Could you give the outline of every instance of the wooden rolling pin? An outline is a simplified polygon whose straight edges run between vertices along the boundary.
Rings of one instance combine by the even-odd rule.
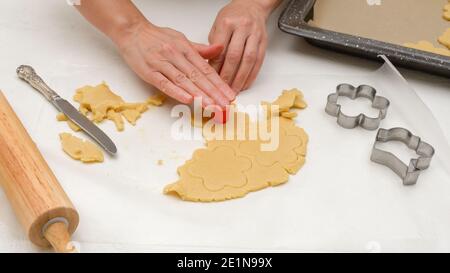
[[[70,245],[71,237],[79,222],[79,217],[76,210],[54,175],[35,144],[18,118],[2,92],[0,90],[0,182],[17,216],[31,241],[39,247],[52,247],[58,252],[75,252],[74,248]]]

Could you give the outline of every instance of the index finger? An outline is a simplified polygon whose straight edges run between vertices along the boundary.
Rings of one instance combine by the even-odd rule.
[[[218,32],[215,28],[210,34],[209,42],[212,44],[218,44],[223,45],[224,49],[228,48],[228,45],[231,39],[232,34],[232,30],[227,28],[224,29]],[[223,50],[218,57],[209,60],[209,64],[219,73],[221,69],[225,60],[226,52],[226,50]]]

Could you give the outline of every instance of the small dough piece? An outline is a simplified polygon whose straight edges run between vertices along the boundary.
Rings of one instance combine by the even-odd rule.
[[[135,110],[139,112],[139,113],[143,113],[148,110],[148,104],[146,103],[125,103],[119,107],[118,110],[120,111],[131,110]]]
[[[285,112],[289,111],[293,107],[297,108],[302,109],[306,108],[306,104],[303,99],[303,95],[301,91],[297,89],[293,89],[287,90],[283,90],[281,95],[271,104],[274,105],[278,105],[279,107],[279,111],[281,112]]]
[[[115,125],[117,130],[121,132],[122,131],[124,130],[124,122],[120,113],[115,112],[113,109],[110,109],[107,113],[107,118],[112,121],[113,121]]]
[[[450,50],[449,50],[445,48],[438,48],[436,47],[431,43],[427,41],[420,41],[417,43],[405,43],[404,46],[407,47],[432,53],[433,53],[446,56],[450,56]]]
[[[134,126],[136,125],[136,121],[141,117],[141,113],[137,110],[132,109],[128,109],[121,112],[121,113],[129,123],[130,123]]]
[[[57,121],[66,121],[68,125],[73,131],[77,132],[81,131],[81,128],[69,119],[65,114],[61,113],[59,113],[56,118],[57,118]]]
[[[76,160],[79,160],[85,163],[103,162],[104,158],[103,154],[100,148],[91,142],[87,141],[83,141],[83,140],[68,133],[61,133],[60,138],[63,150],[71,157]]]
[[[159,94],[152,96],[146,100],[147,104],[155,106],[161,106],[164,102],[166,98],[167,97],[162,94]]]
[[[269,107],[277,104],[279,108],[279,112],[282,117],[291,118],[291,119],[297,117],[297,113],[291,112],[291,108],[304,109],[308,106],[304,100],[303,92],[295,88],[288,90],[283,90],[281,95],[272,103],[263,102],[262,105]],[[272,115],[277,114],[272,112],[276,109],[271,109],[271,113],[269,117]]]
[[[292,108],[305,108],[306,104],[303,99],[303,95],[298,89],[284,90],[282,94],[274,103],[261,103],[265,105],[279,105],[280,113],[268,112],[268,118],[273,118],[278,114],[279,122],[279,146],[273,151],[261,151],[261,144],[266,143],[260,139],[249,139],[249,129],[256,125],[249,120],[248,114],[235,111],[231,114],[228,123],[222,125],[215,124],[211,131],[206,130],[208,125],[203,122],[203,133],[206,140],[206,148],[200,149],[194,152],[193,157],[178,169],[179,178],[177,182],[167,185],[164,189],[164,193],[175,195],[186,201],[212,202],[229,200],[242,197],[251,192],[274,186],[280,185],[287,182],[290,174],[293,175],[299,171],[305,162],[306,151],[308,140],[308,136],[304,130],[296,126],[293,120],[298,113],[290,112]],[[223,139],[220,133],[216,132],[222,126],[224,136],[230,128],[234,128],[234,137]],[[239,120],[246,122],[242,129],[232,120]],[[244,135],[243,139],[239,138],[238,134]]]
[[[299,115],[295,112],[282,112],[281,115],[283,117],[291,119],[295,118]]]
[[[450,49],[450,28],[448,28],[438,39],[439,43],[440,43]],[[450,10],[449,11],[450,13]]]
[[[444,13],[443,15],[444,19],[449,20],[450,22],[450,3],[446,5],[445,5],[444,9]]]

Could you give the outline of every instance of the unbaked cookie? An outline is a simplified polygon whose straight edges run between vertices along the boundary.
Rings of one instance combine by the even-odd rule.
[[[420,41],[417,43],[405,43],[404,46],[407,47],[415,49],[433,53],[446,56],[450,56],[450,50],[449,50],[445,48],[438,48],[434,46],[431,42],[425,41]]]
[[[438,39],[439,43],[440,43],[450,49],[450,28],[448,28]]]
[[[445,5],[444,9],[444,13],[443,15],[444,19],[449,20],[450,22],[450,3],[446,5]]]

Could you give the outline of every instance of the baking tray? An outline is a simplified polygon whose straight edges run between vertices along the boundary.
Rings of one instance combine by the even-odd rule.
[[[280,29],[284,32],[305,38],[310,43],[320,47],[371,59],[380,61],[378,55],[385,55],[396,65],[414,69],[450,78],[450,57],[443,56],[436,54],[418,50],[377,40],[351,35],[323,29],[309,25],[308,21],[314,17],[314,5],[317,0],[291,0],[281,15],[278,24]]]

